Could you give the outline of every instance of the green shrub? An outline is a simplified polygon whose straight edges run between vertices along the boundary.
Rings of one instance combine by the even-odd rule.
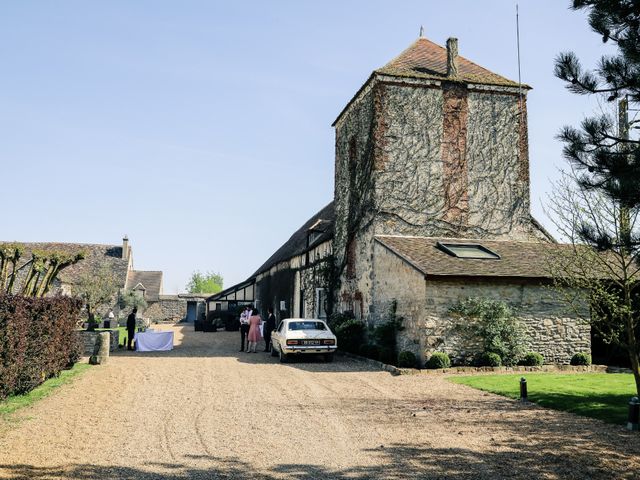
[[[394,351],[387,347],[379,347],[379,360],[383,363],[391,365],[395,365],[397,358]]]
[[[360,346],[359,351],[359,355],[374,360],[378,360],[380,355],[379,352],[379,348],[377,345],[369,343],[365,343]]]
[[[482,341],[484,352],[497,354],[505,365],[517,365],[525,353],[526,337],[524,325],[516,318],[508,304],[502,301],[480,298],[468,298],[449,309],[452,315],[460,319],[457,327],[458,331],[473,341],[478,339]]]
[[[540,354],[536,352],[527,352],[519,364],[526,366],[539,366],[543,365],[544,361],[544,357]]]
[[[575,354],[574,354],[572,358],[571,359],[570,364],[575,366],[582,365],[591,365],[592,361],[591,355],[588,353],[583,352],[579,352]]]
[[[401,351],[398,356],[398,367],[405,368],[413,368],[417,365],[417,360],[416,356],[413,352],[409,351]]]
[[[449,357],[446,353],[442,352],[434,352],[424,366],[429,369],[438,369],[449,368],[451,365],[451,361]]]
[[[61,296],[41,298],[5,295],[0,295],[0,401],[11,395],[18,395],[28,392],[49,378],[59,375],[60,371],[71,366],[79,359],[81,352],[80,339],[76,331],[76,323],[79,317],[81,305],[80,300]]]
[[[492,352],[484,352],[478,355],[477,355],[474,362],[476,366],[480,367],[487,366],[494,367],[498,367],[502,365],[501,357],[497,354]]]
[[[402,317],[397,316],[397,303],[394,299],[391,303],[388,314],[387,321],[375,327],[371,333],[371,337],[376,345],[380,346],[380,360],[385,363],[395,365],[398,359],[397,340],[398,332],[404,330]]]
[[[329,321],[330,326],[337,338],[338,342],[338,348],[345,351],[353,353],[358,353],[361,345],[363,344],[365,327],[363,322],[355,319],[352,315],[345,313],[332,315]]]

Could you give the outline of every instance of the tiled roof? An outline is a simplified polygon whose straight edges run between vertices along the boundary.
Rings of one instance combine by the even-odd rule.
[[[334,205],[333,201],[326,206],[312,217],[298,230],[290,237],[288,241],[277,250],[252,276],[252,278],[281,262],[303,253],[307,250],[307,236],[310,229],[321,234],[315,236],[312,246],[320,243],[333,237],[335,217]]]
[[[101,265],[106,263],[113,271],[117,280],[117,284],[119,288],[124,288],[127,276],[128,262],[122,258],[122,247],[114,245],[88,244],[37,242],[32,243],[18,242],[0,242],[1,243],[18,243],[24,247],[24,252],[18,266],[21,266],[31,259],[31,251],[36,250],[50,250],[61,251],[69,254],[83,252],[86,254],[85,258],[77,263],[62,270],[58,276],[58,282],[70,285],[75,284],[80,277],[86,272],[96,272],[100,269]],[[25,273],[27,269],[23,269],[21,273]],[[20,276],[17,281],[20,282],[21,278]]]
[[[141,271],[131,270],[128,275],[127,286],[128,289],[133,289],[140,283],[145,289],[146,300],[151,301],[158,301],[162,288],[162,283],[163,271]]]
[[[544,242],[535,243],[531,242],[479,240],[421,237],[389,236],[375,236],[377,241],[412,265],[426,276],[480,276],[503,277],[550,278],[548,264],[550,255],[561,249],[571,248],[571,246]],[[437,246],[437,242],[465,244],[474,243],[482,245],[500,256],[498,260],[486,259],[458,258],[445,252]]]
[[[404,76],[420,78],[441,79],[447,79],[447,50],[425,38],[421,37],[399,55],[384,66],[375,72],[394,76]],[[461,56],[458,56],[458,75],[455,80],[469,83],[504,86],[517,87],[518,83],[494,73],[480,66]],[[523,85],[526,89],[530,87]]]

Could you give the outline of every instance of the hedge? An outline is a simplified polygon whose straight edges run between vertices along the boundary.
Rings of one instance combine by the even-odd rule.
[[[81,351],[80,341],[76,331],[76,323],[80,312],[81,302],[75,299],[60,296],[48,298],[40,298],[6,295],[0,295],[0,400],[8,396],[26,393],[53,376],[58,375],[61,370],[71,367],[79,359]]]

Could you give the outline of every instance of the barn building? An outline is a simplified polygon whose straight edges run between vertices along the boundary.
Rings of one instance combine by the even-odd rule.
[[[449,38],[445,49],[421,36],[397,57],[373,73],[335,119],[335,181],[333,201],[312,217],[244,283],[255,283],[255,304],[263,311],[272,305],[281,317],[325,317],[328,311],[350,311],[369,326],[385,321],[393,303],[406,328],[399,337],[401,349],[410,350],[423,359],[438,349],[460,359],[468,348],[454,330],[449,309],[460,300],[473,296],[505,300],[515,307],[526,326],[530,339],[530,349],[544,354],[546,361],[566,363],[575,352],[590,350],[590,328],[565,310],[559,297],[550,289],[546,261],[550,252],[563,247],[531,216],[526,98],[529,87],[499,76],[458,55],[457,39]]]

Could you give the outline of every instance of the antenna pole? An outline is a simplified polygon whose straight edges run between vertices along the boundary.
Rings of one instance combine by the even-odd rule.
[[[521,115],[522,113],[522,101],[523,103],[522,94],[521,73],[520,50],[520,45],[519,22],[519,15],[518,4],[516,4],[516,19],[517,41],[517,52],[518,74],[519,96],[520,101]]]

